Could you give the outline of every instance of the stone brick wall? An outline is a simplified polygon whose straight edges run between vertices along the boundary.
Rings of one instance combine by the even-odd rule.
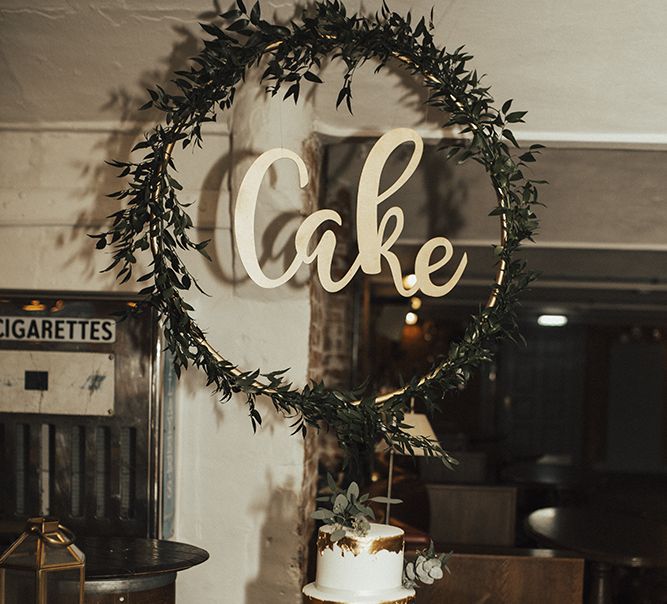
[[[352,386],[354,327],[354,301],[356,280],[341,291],[334,294],[326,292],[321,286],[313,271],[310,289],[311,313],[311,324],[309,346],[309,379],[316,381],[323,381],[327,386],[347,389]],[[332,277],[338,281],[347,271],[352,261],[355,239],[353,223],[351,219],[351,198],[349,190],[334,182],[330,183],[321,182],[317,200],[320,207],[326,207],[336,211],[342,216],[342,226],[335,228],[337,243],[332,269]],[[335,472],[338,468],[340,460],[340,451],[335,436],[323,430],[318,434],[317,443],[320,467],[328,471]]]
[[[310,290],[311,312],[309,375],[310,380],[324,380],[328,387],[338,387],[347,389],[351,386],[354,332],[354,281],[343,290],[334,294],[324,291],[317,279],[313,277]],[[350,196],[348,191],[343,189],[324,199],[326,206],[340,213],[344,224],[336,229],[337,244],[331,274],[336,281],[347,272],[351,263],[350,252],[355,240],[350,218]]]

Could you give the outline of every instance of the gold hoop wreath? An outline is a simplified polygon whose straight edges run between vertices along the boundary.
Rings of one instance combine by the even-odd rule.
[[[412,454],[417,447],[449,464],[451,459],[438,443],[408,434],[403,419],[412,399],[422,401],[430,412],[437,409],[447,391],[464,386],[476,366],[492,357],[492,343],[516,330],[515,306],[519,292],[533,279],[523,260],[513,257],[523,241],[531,239],[539,224],[532,208],[538,203],[537,181],[524,177],[523,167],[534,160],[541,145],[533,145],[526,151],[513,151],[519,146],[509,126],[524,119],[525,111],[511,111],[512,100],[495,110],[488,88],[482,86],[477,73],[466,66],[472,57],[461,48],[450,52],[434,45],[432,20],[420,19],[413,27],[410,14],[404,17],[390,10],[385,3],[375,16],[349,15],[340,0],[318,0],[287,28],[262,19],[259,1],[250,11],[238,0],[235,8],[221,15],[225,26],[201,24],[209,37],[189,70],[177,72],[174,81],[179,93],[171,95],[159,86],[149,91],[151,99],[143,108],[155,107],[165,114],[164,125],[157,125],[132,151],[145,150],[141,162],[110,162],[129,183],[110,197],[126,201],[124,208],[112,214],[113,224],[108,231],[95,235],[98,250],[111,245],[113,259],[106,271],[118,267],[121,282],[131,280],[137,253],[146,252],[152,257],[151,270],[136,280],[147,284],[140,292],[145,304],[155,308],[160,316],[167,349],[172,352],[176,373],[192,364],[204,371],[222,402],[230,399],[233,393],[244,393],[253,430],[263,421],[255,403],[258,396],[269,396],[276,410],[292,421],[293,433],[305,433],[308,427],[326,427],[335,432],[343,449],[352,456],[381,438],[397,451]],[[214,349],[190,314],[193,310],[180,293],[198,285],[178,255],[180,250],[196,250],[208,258],[205,241],[195,243],[188,235],[193,223],[177,196],[181,186],[175,178],[174,147],[202,144],[201,124],[215,120],[217,112],[230,109],[237,89],[252,68],[264,60],[267,66],[260,78],[272,96],[285,89],[284,98],[298,100],[301,82],[323,83],[316,72],[326,57],[340,59],[346,67],[336,106],[345,104],[351,112],[351,87],[355,68],[372,59],[380,72],[393,60],[422,80],[429,93],[426,104],[442,111],[447,118],[444,127],[458,126],[462,137],[444,147],[447,160],[476,161],[485,168],[497,197],[497,205],[490,215],[500,218],[501,241],[495,247],[498,268],[487,303],[470,321],[461,340],[451,346],[426,375],[414,377],[402,389],[379,397],[361,389],[349,392],[327,388],[321,383],[308,384],[300,391],[284,380],[285,371],[244,371]]]

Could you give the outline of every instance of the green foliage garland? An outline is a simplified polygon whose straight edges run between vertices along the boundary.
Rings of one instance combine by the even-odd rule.
[[[176,373],[192,364],[205,372],[209,383],[225,402],[236,392],[245,395],[253,430],[262,422],[255,399],[268,395],[277,411],[291,420],[294,433],[305,433],[307,427],[326,426],[335,432],[342,447],[350,452],[368,446],[380,437],[401,452],[411,453],[418,446],[447,463],[452,460],[437,443],[408,435],[402,422],[410,399],[422,400],[430,411],[435,410],[447,392],[465,385],[476,366],[490,358],[495,339],[516,332],[514,308],[519,293],[533,279],[522,260],[513,257],[523,240],[530,239],[538,226],[532,207],[538,201],[537,182],[523,175],[524,164],[534,161],[539,144],[519,155],[511,149],[518,146],[508,125],[521,121],[526,112],[511,111],[511,100],[498,109],[475,71],[468,69],[469,55],[461,48],[450,52],[434,44],[432,23],[422,18],[413,27],[409,13],[405,18],[384,6],[373,16],[348,15],[340,0],[319,0],[303,13],[301,20],[282,27],[262,19],[259,1],[250,11],[238,0],[237,7],[222,15],[226,27],[209,24],[201,25],[210,37],[189,69],[177,72],[173,82],[179,91],[173,95],[156,85],[145,108],[154,107],[164,113],[164,124],[156,126],[133,150],[145,152],[138,162],[111,162],[128,181],[126,187],[110,196],[126,202],[124,207],[110,216],[114,222],[108,231],[95,235],[98,249],[112,246],[112,262],[106,270],[117,268],[120,282],[131,280],[138,253],[152,254],[151,270],[136,280],[145,284],[140,294],[161,316],[166,345],[173,355]],[[429,94],[426,103],[447,114],[446,126],[459,125],[465,137],[446,147],[446,159],[478,161],[485,168],[500,203],[490,214],[500,216],[507,236],[494,251],[506,270],[502,283],[494,285],[495,303],[473,316],[461,341],[451,345],[447,355],[438,359],[426,377],[414,377],[400,393],[380,401],[366,391],[349,392],[329,389],[319,382],[298,390],[284,380],[284,371],[243,371],[214,351],[206,341],[205,334],[191,316],[193,310],[181,292],[199,286],[179,256],[180,251],[195,250],[207,257],[207,241],[195,242],[189,237],[192,221],[178,195],[180,189],[172,152],[174,146],[202,145],[201,125],[216,120],[216,112],[230,109],[236,92],[252,68],[265,61],[266,68],[260,76],[272,95],[284,90],[284,98],[298,99],[302,81],[322,83],[316,71],[325,57],[340,59],[346,67],[337,102],[351,108],[353,74],[359,65],[373,59],[379,72],[397,58],[411,74],[423,77]]]

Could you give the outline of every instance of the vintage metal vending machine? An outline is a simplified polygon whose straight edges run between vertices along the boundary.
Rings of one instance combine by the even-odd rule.
[[[0,292],[0,522],[5,531],[21,527],[28,516],[53,515],[78,534],[169,538],[172,534],[174,471],[174,374],[161,348],[153,314],[147,311],[119,322],[117,315],[136,303],[131,298],[109,295],[81,295],[40,292]]]

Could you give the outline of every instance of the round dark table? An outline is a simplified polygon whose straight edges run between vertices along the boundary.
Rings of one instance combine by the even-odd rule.
[[[184,543],[154,539],[127,537],[105,537],[77,536],[74,543],[85,555],[85,604],[116,604],[120,603],[145,604],[173,604],[175,600],[175,587],[176,573],[202,563],[210,556],[204,549]],[[15,524],[2,523],[0,529],[3,544],[1,551],[18,537],[22,529]]]
[[[586,483],[590,480],[592,473],[580,467],[575,466],[529,462],[516,462],[505,467],[501,474],[504,481],[511,482],[515,484],[530,486],[539,486],[561,488],[576,488]]]
[[[74,543],[86,554],[86,580],[97,580],[125,576],[153,575],[180,571],[202,563],[208,559],[209,555],[204,549],[188,544],[165,540],[124,537],[88,537],[78,537]]]
[[[503,481],[518,486],[522,492],[533,499],[525,506],[532,510],[538,507],[572,505],[581,499],[581,494],[597,481],[598,476],[588,469],[578,466],[530,462],[515,462],[505,467],[501,473]],[[537,495],[538,501],[533,500]]]
[[[611,602],[611,595],[609,581],[612,566],[644,567],[667,567],[667,525],[643,518],[620,513],[604,511],[591,507],[572,507],[568,508],[547,508],[538,510],[530,514],[526,520],[526,530],[541,543],[579,553],[592,563],[593,578],[590,601],[599,604]]]
[[[102,604],[122,602],[161,604],[172,604],[175,600],[175,581],[177,572],[202,563],[208,559],[209,555],[205,550],[188,544],[164,540],[121,537],[79,537],[75,543],[86,554],[85,581],[85,604]]]

